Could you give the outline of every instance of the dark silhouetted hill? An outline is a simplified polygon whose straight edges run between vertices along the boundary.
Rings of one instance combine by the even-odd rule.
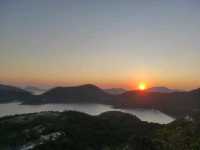
[[[1,102],[9,102],[17,100],[22,102],[24,104],[37,104],[60,103],[89,103],[108,104],[118,108],[141,108],[156,109],[166,113],[174,117],[182,117],[188,114],[197,113],[195,112],[200,112],[200,89],[196,89],[191,91],[185,92],[186,91],[181,92],[177,91],[178,92],[166,93],[159,92],[137,91],[129,91],[119,95],[110,94],[101,89],[94,85],[90,84],[85,85],[70,87],[57,87],[52,89],[48,91],[43,94],[35,96],[26,91],[16,87],[1,85],[0,88],[0,98]]]
[[[26,97],[28,97],[32,95],[28,92],[22,89],[12,86],[4,85],[0,84],[0,102],[9,102],[16,101],[20,101]]]
[[[59,102],[63,103],[64,102],[85,102],[106,103],[110,103],[112,99],[112,96],[96,86],[91,84],[87,84],[85,85],[70,87],[57,87],[52,89],[41,95],[42,102],[45,103],[53,102],[54,103]]]
[[[189,113],[192,113],[196,111],[200,111],[200,91],[199,89],[187,92],[183,92],[163,93],[150,92],[140,91],[130,91],[123,94],[118,97],[118,99],[117,103],[118,107],[131,108],[151,108],[160,110],[175,117],[181,116],[179,117],[181,117]]]

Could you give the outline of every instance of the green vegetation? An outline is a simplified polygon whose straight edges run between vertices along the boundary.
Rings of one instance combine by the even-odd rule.
[[[200,150],[200,122],[198,118],[190,119],[183,119],[175,121],[167,125],[160,125],[152,123],[143,122],[134,116],[125,113],[117,112],[107,112],[97,116],[92,116],[82,113],[71,111],[61,113],[57,112],[45,112],[5,117],[0,119],[0,150],[26,150],[30,149],[37,150]]]

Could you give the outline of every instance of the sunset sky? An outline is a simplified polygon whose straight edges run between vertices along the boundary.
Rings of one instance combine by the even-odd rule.
[[[111,87],[135,88],[139,82],[144,82],[149,86],[166,86],[171,88],[186,89],[191,89],[200,87],[200,0],[0,0],[0,83],[23,86],[28,85],[44,86],[73,85],[92,83],[104,88]]]

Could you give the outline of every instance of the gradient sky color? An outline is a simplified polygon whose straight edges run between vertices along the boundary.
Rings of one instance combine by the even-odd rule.
[[[200,1],[198,0],[0,0],[0,83],[19,85],[33,85],[44,86],[67,85],[74,85],[88,83],[93,83],[103,87],[114,87],[135,88],[139,82],[146,82],[148,86],[167,86],[172,88],[189,89],[200,87]]]

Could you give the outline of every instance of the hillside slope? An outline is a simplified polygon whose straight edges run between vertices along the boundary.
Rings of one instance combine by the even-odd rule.
[[[31,93],[28,92],[24,90],[17,87],[5,85],[0,84],[0,102],[4,102],[5,104],[5,102],[20,101],[23,99],[27,97],[27,98],[31,96]]]
[[[120,112],[106,112],[97,116],[92,116],[82,113],[70,111],[61,113],[57,112],[44,112],[31,114],[11,116],[9,117],[0,118],[0,149],[5,150],[62,150],[66,149],[75,150],[199,150],[200,144],[200,117],[188,119],[188,118],[175,121],[167,125],[161,125],[139,121],[139,119],[132,115]]]

